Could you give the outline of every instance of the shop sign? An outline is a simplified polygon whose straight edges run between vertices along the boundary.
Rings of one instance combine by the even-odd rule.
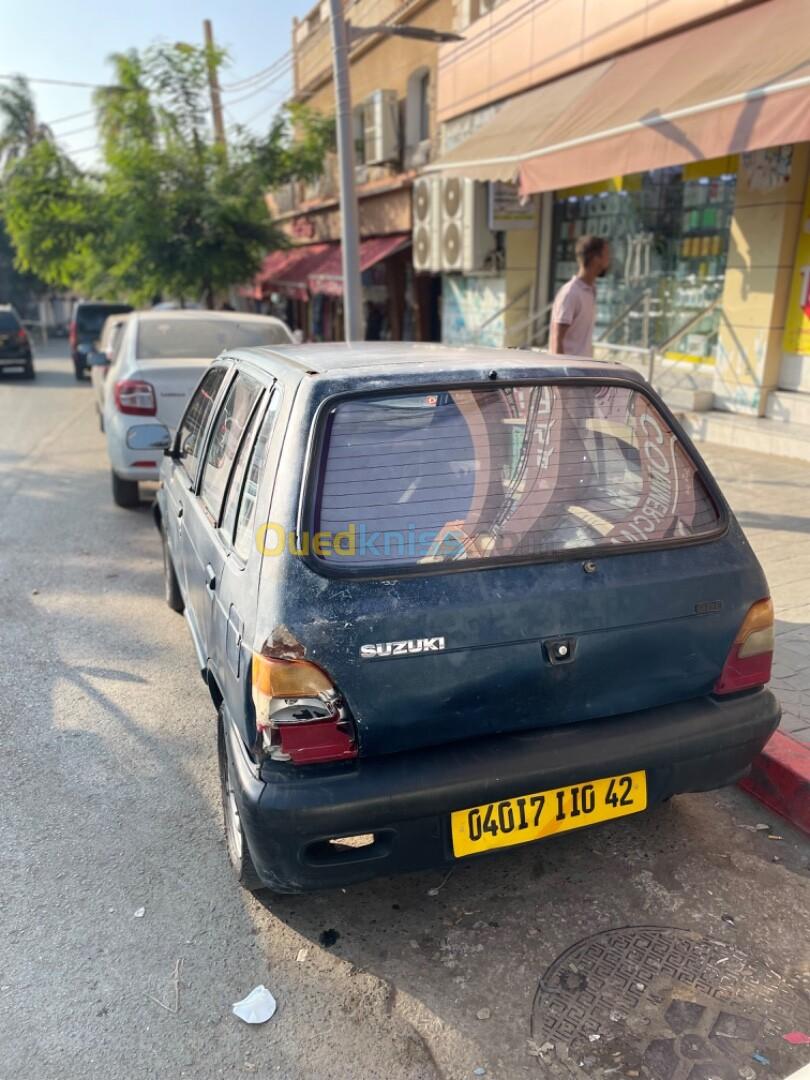
[[[537,212],[534,200],[521,201],[517,185],[498,181],[489,184],[489,228],[493,231],[503,231],[517,229],[531,229],[537,225]]]
[[[808,185],[801,222],[801,231],[798,241],[784,335],[784,350],[788,353],[810,356],[810,183]]]
[[[782,187],[788,183],[791,173],[793,147],[788,145],[742,153],[741,157],[742,171],[749,191],[767,192]]]

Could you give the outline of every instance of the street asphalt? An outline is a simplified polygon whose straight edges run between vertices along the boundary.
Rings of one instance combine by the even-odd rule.
[[[0,809],[0,1080],[280,1077],[290,1080],[453,1080],[464,1077],[647,1077],[656,1080],[727,1080],[784,1077],[810,1060],[810,1047],[783,1035],[810,1034],[810,842],[737,789],[677,798],[650,813],[481,860],[461,861],[450,875],[427,873],[377,881],[344,891],[289,897],[243,893],[231,878],[221,828],[212,706],[198,673],[185,623],[163,602],[160,545],[146,500],[137,512],[114,508],[103,436],[99,432],[89,385],[75,383],[64,342],[38,349],[36,382],[0,377],[0,731],[4,768]],[[764,564],[785,552],[783,631],[799,644],[810,620],[807,500],[810,470],[712,449],[707,454],[746,527],[761,531]],[[249,1027],[231,1013],[231,1005],[261,983],[275,995],[279,1010],[265,1025]],[[770,495],[766,506],[755,498],[754,482]]]

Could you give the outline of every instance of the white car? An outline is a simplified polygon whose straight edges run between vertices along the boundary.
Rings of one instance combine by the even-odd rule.
[[[226,350],[293,343],[293,335],[282,321],[272,317],[231,312],[174,310],[134,312],[128,317],[118,347],[104,381],[103,425],[111,467],[113,501],[120,507],[131,508],[139,505],[138,481],[157,481],[163,449],[178,427],[190,395],[210,362]]]
[[[104,429],[103,413],[107,375],[112,363],[115,359],[123,339],[123,334],[130,313],[118,313],[109,316],[104,323],[96,350],[86,354],[86,364],[89,369],[96,409],[102,432]]]

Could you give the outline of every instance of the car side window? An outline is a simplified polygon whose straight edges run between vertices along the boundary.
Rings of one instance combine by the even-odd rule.
[[[214,521],[218,522],[226,487],[233,463],[239,449],[255,403],[261,390],[261,383],[240,371],[228,389],[212,427],[201,482],[200,495],[204,505]]]
[[[281,396],[277,389],[273,393],[259,432],[252,449],[245,473],[239,496],[234,537],[234,551],[245,562],[254,543],[254,524],[257,496],[267,454],[267,448],[273,432],[281,400]]]
[[[199,445],[219,390],[226,373],[226,367],[219,366],[209,369],[193,395],[179,428],[177,440],[178,458],[192,483],[196,475],[201,446]]]

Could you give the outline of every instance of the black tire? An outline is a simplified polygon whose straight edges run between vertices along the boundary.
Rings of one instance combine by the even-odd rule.
[[[253,891],[263,888],[263,884],[257,874],[251,857],[242,825],[237,802],[230,779],[230,761],[223,719],[220,712],[217,728],[219,769],[225,839],[228,858],[237,880],[246,890]]]
[[[29,359],[23,369],[23,378],[31,380],[35,378],[35,371],[32,359]]]
[[[169,549],[165,532],[161,528],[161,535],[163,555],[164,581],[164,594],[167,605],[175,612],[182,613],[184,609],[184,601],[180,589],[179,584]]]
[[[75,376],[76,380],[81,382],[85,380],[85,367],[80,361],[74,360],[74,368]]]
[[[137,481],[132,481],[121,479],[114,471],[111,473],[112,481],[112,489],[113,499],[116,505],[120,507],[129,509],[138,507],[140,503],[138,484]]]

